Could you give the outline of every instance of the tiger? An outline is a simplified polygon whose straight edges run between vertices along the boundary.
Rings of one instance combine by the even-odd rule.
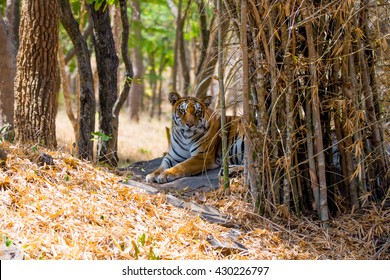
[[[171,92],[168,97],[169,101],[172,106],[172,118],[170,142],[167,154],[164,157],[159,167],[145,178],[148,183],[165,183],[173,181],[180,178],[199,174],[207,170],[216,168],[221,166],[222,158],[222,147],[220,131],[221,129],[221,116],[209,107],[213,100],[210,95],[203,98],[189,97],[182,97],[176,92]],[[229,152],[229,164],[233,164],[242,165],[244,158],[244,138],[242,130],[241,117],[227,116],[226,120]]]

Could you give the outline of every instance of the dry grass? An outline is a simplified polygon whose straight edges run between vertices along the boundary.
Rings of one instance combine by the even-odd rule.
[[[279,233],[274,233],[266,229],[253,229],[251,236],[247,233],[240,237],[240,242],[251,249],[245,253],[237,251],[226,255],[220,250],[214,250],[206,240],[211,234],[218,239],[229,230],[221,226],[208,223],[184,210],[180,210],[166,203],[165,195],[152,196],[140,192],[135,188],[127,187],[118,183],[121,178],[105,170],[74,158],[64,152],[40,150],[51,155],[54,159],[55,166],[38,166],[33,159],[37,152],[30,148],[24,148],[2,143],[0,147],[9,153],[6,165],[0,173],[0,209],[2,216],[0,223],[1,235],[10,239],[23,248],[26,259],[148,259],[154,258],[169,259],[249,259],[264,258],[268,259],[287,258],[316,258],[308,252],[302,251],[297,245],[287,244],[279,237]],[[271,242],[265,250],[264,244]]]
[[[390,230],[390,212],[389,208],[371,207],[361,213],[346,215],[334,220],[329,230],[325,230],[312,221],[290,217],[287,227],[285,219],[277,216],[269,220],[255,214],[245,198],[245,189],[238,183],[232,184],[232,194],[226,197],[221,190],[207,195],[206,203],[218,207],[220,211],[231,216],[230,223],[235,224],[240,231],[237,241],[247,247],[249,251],[215,249],[207,241],[211,235],[222,240],[229,229],[222,226],[208,223],[184,210],[178,209],[168,204],[164,194],[152,196],[118,183],[122,178],[105,169],[74,158],[65,152],[41,150],[54,158],[54,166],[39,166],[35,161],[37,153],[36,149],[15,146],[8,143],[0,143],[0,147],[9,153],[6,164],[0,172],[0,211],[2,215],[0,222],[0,235],[10,239],[24,249],[25,259],[227,259],[371,259],[378,251],[377,258],[389,259],[389,252],[386,246]]]

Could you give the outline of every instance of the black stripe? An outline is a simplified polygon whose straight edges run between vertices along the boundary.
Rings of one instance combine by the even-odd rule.
[[[175,161],[180,162],[181,162],[187,159],[187,158],[182,156],[179,154],[173,149],[171,149],[174,154],[178,156],[176,157],[175,157],[172,155],[168,153]],[[179,159],[179,160],[177,159],[178,157]]]
[[[177,145],[184,150],[188,150],[187,146],[186,148],[182,146],[184,145],[182,145],[183,143],[176,137],[178,136],[176,131],[174,131],[173,135],[172,133],[173,140],[176,140],[171,142],[173,143],[171,144],[175,145],[175,144]]]
[[[168,165],[169,168],[174,166],[173,165],[173,164],[170,158],[168,158],[169,154],[164,157],[164,161],[167,161]]]
[[[199,148],[204,142],[204,137],[200,139],[197,139],[200,141],[193,143],[193,147],[190,152],[191,153]],[[205,136],[207,135],[202,135]]]
[[[196,142],[202,137],[206,134],[207,130],[206,130],[202,133],[200,133],[198,137],[194,139],[192,139],[192,142]]]

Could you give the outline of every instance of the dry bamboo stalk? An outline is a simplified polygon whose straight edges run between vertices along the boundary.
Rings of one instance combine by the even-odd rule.
[[[360,99],[360,94],[358,89],[359,85],[358,80],[356,74],[356,70],[354,60],[354,55],[350,54],[348,57],[348,70],[351,78],[352,90],[354,92],[353,97],[353,103],[355,108],[362,111]],[[359,153],[355,153],[357,161],[360,166],[358,176],[358,184],[363,194],[369,192],[368,185],[366,182],[366,176],[367,176],[366,172],[365,163],[363,159],[364,148]],[[357,130],[353,136],[355,144],[363,139],[363,134],[361,130]],[[358,125],[359,127],[363,123],[360,118]]]
[[[312,111],[310,103],[308,94],[306,94],[306,106],[305,110],[307,135],[307,154],[308,162],[309,166],[310,184],[313,194],[314,200],[313,205],[313,209],[320,213],[319,204],[320,206],[320,192],[317,174],[317,169],[315,160],[314,155],[313,132],[312,121]]]
[[[368,71],[367,67],[366,58],[362,48],[364,48],[363,44],[359,38],[358,40],[358,45],[360,46],[360,50],[358,52],[358,56],[360,64],[364,98],[365,102],[365,108],[367,125],[369,128],[369,135],[367,141],[372,143],[373,159],[375,165],[374,169],[377,174],[384,171],[384,158],[382,146],[380,136],[379,128],[376,116],[375,111],[372,94],[372,90],[370,84]],[[381,187],[381,184],[375,183],[376,187]],[[372,174],[372,178],[376,177],[376,175]],[[368,146],[372,146],[369,143]]]
[[[306,37],[309,51],[309,69],[310,75],[311,95],[312,117],[314,132],[313,134],[314,138],[314,147],[316,154],[317,171],[319,184],[319,191],[320,195],[319,200],[319,215],[321,220],[324,224],[326,226],[329,219],[328,215],[327,192],[326,174],[325,165],[325,159],[323,145],[323,138],[321,125],[320,108],[320,102],[318,94],[318,84],[317,69],[316,65],[318,61],[318,55],[315,48],[314,41],[314,35],[307,11],[308,7],[305,2],[301,11],[305,22]]]
[[[267,139],[267,134],[266,130],[268,119],[266,106],[265,99],[266,101],[265,79],[263,66],[261,64],[261,60],[260,47],[258,43],[258,39],[256,33],[254,32],[255,28],[252,27],[252,37],[254,48],[253,52],[254,62],[256,69],[256,73],[255,90],[257,94],[257,99],[258,103],[256,107],[257,125],[258,134],[260,135],[259,139]],[[261,189],[260,193],[263,193],[265,189],[267,172],[265,172],[266,164],[261,164],[261,160],[257,160],[256,163],[260,171],[261,176],[258,176],[258,181],[259,189]],[[265,156],[266,141],[258,141],[258,150],[262,152],[262,158],[269,158]],[[276,201],[275,193],[273,188],[270,189],[273,194],[273,201]]]
[[[290,49],[291,45],[291,39],[290,34],[287,33],[287,25],[289,21],[285,16],[283,12],[281,15],[282,27],[281,26],[282,39],[282,45],[285,46],[283,51],[284,55],[284,69],[286,77],[286,88],[284,92],[285,96],[285,109],[286,113],[285,122],[286,127],[285,138],[285,147],[284,156],[285,160],[284,165],[285,172],[284,179],[284,197],[283,201],[286,206],[290,206],[290,192],[292,191],[293,196],[293,200],[297,213],[300,212],[296,187],[294,180],[291,175],[293,171],[292,165],[293,161],[292,152],[293,139],[292,135],[293,131],[293,107],[293,79],[292,75],[293,69],[291,58],[291,53]]]
[[[251,5],[252,11],[256,11],[255,16],[256,21],[255,26],[257,26],[259,29],[259,35],[261,39],[265,56],[267,61],[270,61],[270,49],[268,48],[268,44],[265,32],[264,31],[264,24],[261,20],[261,15],[262,13],[257,11],[256,6],[256,1],[252,0],[248,1]],[[260,9],[263,6],[265,7],[266,5],[264,2],[263,5],[257,5]],[[263,9],[266,10],[267,12],[267,9]]]
[[[294,155],[294,165],[296,177],[297,186],[298,196],[300,208],[302,212],[305,212],[306,210],[304,202],[303,185],[301,181],[301,173],[299,169],[299,164],[297,152],[295,152]]]
[[[348,178],[348,175],[346,159],[345,145],[343,137],[341,115],[341,106],[339,102],[341,98],[340,93],[340,81],[339,77],[340,71],[340,63],[338,55],[337,57],[338,51],[334,59],[333,58],[331,81],[331,85],[330,90],[333,94],[335,96],[334,100],[329,101],[333,104],[333,112],[334,130],[336,135],[337,143],[338,150],[340,154],[340,160],[341,170],[343,178]],[[334,44],[334,50],[339,50],[342,46],[341,47],[342,40],[340,39],[342,28],[339,20],[335,19],[336,22],[333,31],[333,38],[337,40]],[[345,189],[348,189],[348,180],[344,179],[341,183]],[[335,203],[339,208],[340,202],[339,197],[335,194]],[[340,183],[335,181],[336,187],[338,192],[338,187]],[[346,43],[348,44],[347,40],[344,40],[344,48]],[[332,162],[334,156],[332,153]],[[349,192],[348,195],[348,202],[349,200]],[[329,127],[331,125],[329,120]]]
[[[369,123],[372,127],[372,133],[373,143],[377,157],[375,160],[376,162],[376,171],[385,174],[389,164],[389,157],[386,156],[386,152],[383,143],[384,142],[383,133],[383,129],[380,124],[381,118],[381,111],[378,93],[378,88],[376,78],[374,55],[372,50],[377,49],[377,47],[372,46],[376,40],[372,39],[374,32],[372,32],[369,27],[371,24],[369,16],[369,7],[377,4],[373,4],[368,0],[362,0],[361,4],[363,5],[360,10],[360,20],[359,25],[362,27],[364,36],[363,38],[358,37],[358,46],[360,46],[360,50],[358,53],[362,69],[362,80],[366,103],[366,108],[368,112],[368,119]],[[381,188],[385,182],[378,182],[376,187]]]
[[[258,198],[259,194],[255,171],[254,168],[254,164],[252,140],[252,132],[251,134],[253,120],[251,120],[250,105],[250,98],[249,75],[248,40],[247,36],[248,0],[241,0],[241,28],[240,32],[241,38],[241,44],[243,67],[243,105],[244,109],[245,129],[245,144],[246,166],[248,176],[249,180],[249,189],[251,193],[253,205],[256,206],[259,202]]]
[[[227,140],[226,112],[225,96],[224,75],[224,56],[223,41],[224,35],[222,34],[223,30],[222,24],[223,20],[223,6],[220,0],[218,0],[217,4],[218,16],[218,67],[219,91],[220,104],[221,118],[221,127],[222,149],[222,163],[223,175],[222,179],[224,188],[227,194],[230,192],[229,167]]]
[[[265,101],[266,99],[265,80],[263,67],[261,64],[261,60],[260,47],[258,43],[257,36],[253,31],[252,33],[253,44],[254,46],[253,54],[255,62],[257,82],[255,86],[256,88],[258,104],[257,120],[258,122],[257,127],[262,135],[266,134],[267,121],[268,122],[266,105]]]
[[[355,179],[353,176],[354,172],[354,165],[352,151],[352,137],[354,130],[353,128],[347,129],[349,128],[345,125],[342,127],[345,151],[347,175],[346,179],[348,183],[348,187],[350,196],[350,200],[351,206],[355,209],[359,208],[358,191]],[[350,77],[348,71],[348,63],[345,58],[348,57],[349,52],[349,48],[345,46],[344,51],[344,56],[342,68],[342,76],[343,88],[342,86],[343,99],[347,104],[343,107],[341,124],[345,124],[346,119],[350,114],[351,108],[347,105],[351,104],[351,100],[352,96],[349,96],[350,94],[347,87],[349,83]]]
[[[270,75],[271,97],[271,115],[269,119],[270,121],[271,142],[273,146],[272,151],[272,156],[275,163],[279,157],[278,150],[279,144],[278,135],[277,118],[278,106],[278,102],[280,98],[279,93],[280,95],[277,85],[278,79],[277,75],[276,58],[275,33],[274,35],[275,28],[274,25],[275,18],[275,14],[274,7],[270,7],[268,1],[265,1],[265,10],[268,11],[267,18],[267,24],[269,40],[268,39],[269,49],[269,58],[268,63]],[[280,183],[280,172],[277,166],[273,176],[273,182],[272,186],[274,193],[279,194],[281,188]],[[279,205],[280,201],[277,201],[275,203]],[[278,198],[277,194],[276,198]]]

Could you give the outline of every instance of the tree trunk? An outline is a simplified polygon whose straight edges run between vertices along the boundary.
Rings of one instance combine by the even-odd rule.
[[[157,99],[158,113],[158,120],[161,120],[162,110],[161,106],[162,104],[162,94],[163,78],[162,76],[165,65],[167,63],[167,59],[165,55],[165,54],[164,50],[161,54],[160,60],[160,64],[158,72],[158,95]]]
[[[56,107],[56,97],[58,89],[57,80],[57,61],[59,18],[58,1],[34,0],[28,0],[23,2],[21,23],[20,30],[20,47],[17,59],[17,71],[15,81],[15,140],[24,143],[31,142],[52,148],[56,147],[55,121]]]
[[[178,54],[179,54],[181,70],[183,77],[183,85],[182,89],[184,96],[187,96],[191,84],[190,79],[190,72],[187,58],[187,54],[184,37],[184,33],[183,33],[185,21],[186,18],[190,8],[191,0],[188,0],[187,5],[182,16],[178,14],[177,34],[178,38],[175,39],[179,41],[179,50]]]
[[[6,21],[0,14],[0,42],[3,42],[0,51],[0,127],[7,124],[12,126],[14,122],[14,81],[16,73],[16,57],[19,44],[20,7],[20,0],[7,0],[6,11]]]
[[[60,6],[60,14],[61,22],[73,43],[78,65],[78,71],[80,79],[80,101],[79,110],[80,114],[79,119],[79,126],[78,139],[76,137],[78,157],[89,160],[93,160],[93,143],[91,140],[91,134],[95,129],[95,120],[96,104],[94,90],[94,83],[88,47],[84,37],[80,32],[78,23],[73,16],[69,2],[69,0],[59,0]]]
[[[118,58],[120,57],[121,49],[120,51],[121,39],[121,24],[120,7],[118,6],[112,5],[111,10],[112,25],[112,29],[115,45],[115,47]],[[118,76],[117,83],[117,88],[120,89],[121,87],[121,69],[120,64],[117,71],[117,78]]]
[[[14,46],[14,55],[16,58],[18,47],[19,49],[19,36],[20,16],[21,0],[7,0],[7,4],[6,17],[8,22],[9,30],[9,35],[13,42]]]
[[[85,41],[87,41],[89,37],[93,35],[93,33],[92,24],[88,23],[87,24],[84,29],[82,33],[83,36]],[[65,56],[65,64],[67,65],[73,58],[76,54],[76,52],[74,48],[71,48],[67,53]],[[80,21],[80,30],[83,26]],[[62,7],[63,6],[60,6],[60,10]]]
[[[175,18],[176,20],[176,26],[174,48],[173,66],[172,69],[171,78],[172,86],[171,91],[176,92],[177,92],[177,78],[178,76],[179,54],[180,40],[179,42],[180,34],[180,30],[178,27],[180,23],[179,21],[181,17],[181,14],[182,0],[178,0],[178,7],[176,7],[172,0],[167,0],[167,3],[170,8],[171,12]]]
[[[92,20],[94,37],[93,35],[93,41],[96,55],[97,67],[99,78],[99,132],[107,136],[112,137],[113,132],[112,130],[113,108],[118,96],[117,81],[117,70],[119,62],[118,56],[116,54],[115,45],[110,23],[109,9],[102,6],[96,11],[93,4],[89,4],[89,10]],[[99,137],[98,144],[98,149],[97,153],[99,162],[106,162],[116,167],[118,160],[116,145],[108,145],[108,141],[103,137]]]
[[[152,94],[152,96],[150,102],[150,118],[152,119],[154,116],[156,107],[157,91],[157,79],[156,66],[155,59],[156,51],[154,51],[149,54],[149,64],[148,68],[150,69],[149,72],[149,84],[151,88]]]
[[[127,14],[127,7],[126,0],[119,0],[120,6],[120,13],[123,29],[121,43],[121,52],[124,63],[125,64],[126,76],[123,89],[119,97],[116,101],[112,109],[112,120],[111,125],[112,137],[107,141],[108,151],[112,151],[112,153],[117,153],[118,134],[119,124],[119,115],[120,111],[128,96],[131,87],[134,74],[132,64],[128,52],[129,26]],[[111,161],[111,165],[117,166],[118,159],[116,157],[115,161]]]
[[[201,35],[201,36],[200,56],[196,74],[197,73],[199,73],[203,64],[203,62],[206,56],[210,37],[210,31],[207,24],[207,13],[206,6],[204,0],[197,0],[198,9],[199,15],[199,20]]]
[[[134,66],[134,81],[132,84],[130,91],[130,119],[137,122],[139,121],[139,114],[141,105],[142,97],[144,94],[144,83],[143,79],[144,71],[142,53],[142,37],[141,33],[140,24],[135,24],[134,29],[135,34],[136,38],[135,46],[132,51],[134,56]],[[135,23],[140,22],[141,18],[140,4],[140,0],[131,0],[132,10],[132,22]]]
[[[10,31],[6,23],[0,15],[0,42],[2,42],[2,46],[0,48],[0,127],[7,124],[13,125],[14,111],[14,81],[16,70],[16,65],[14,51],[14,46]]]

